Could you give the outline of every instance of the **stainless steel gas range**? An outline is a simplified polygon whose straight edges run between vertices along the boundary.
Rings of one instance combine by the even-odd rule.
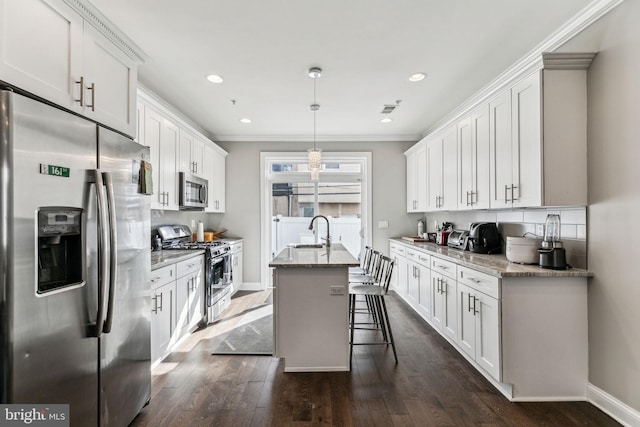
[[[206,317],[205,322],[210,323],[216,320],[229,305],[233,290],[231,252],[229,244],[218,240],[209,242],[192,242],[192,234],[190,228],[185,225],[167,225],[158,227],[158,234],[162,237],[162,250],[205,250],[205,293]]]

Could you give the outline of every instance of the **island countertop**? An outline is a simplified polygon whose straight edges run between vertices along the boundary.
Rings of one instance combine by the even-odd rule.
[[[356,267],[360,265],[358,261],[341,243],[333,243],[328,249],[324,246],[321,248],[297,248],[290,246],[285,248],[270,262],[269,267],[286,268],[317,268],[340,267]]]

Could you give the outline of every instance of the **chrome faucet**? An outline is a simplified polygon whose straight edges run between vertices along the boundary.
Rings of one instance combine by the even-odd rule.
[[[309,226],[308,229],[311,230],[313,229],[314,221],[318,218],[323,218],[327,223],[327,233],[326,238],[322,238],[326,241],[326,247],[329,248],[330,246],[330,236],[329,225],[329,221],[327,217],[323,215],[317,215],[313,217]]]

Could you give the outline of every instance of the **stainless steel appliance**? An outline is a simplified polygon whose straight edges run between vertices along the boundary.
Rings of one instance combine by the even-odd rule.
[[[150,259],[150,198],[140,193],[147,184],[143,165],[150,158],[148,149],[120,135],[74,115],[9,91],[0,91],[0,161],[3,173],[0,179],[0,261],[0,304],[2,308],[0,327],[1,403],[70,404],[70,425],[127,426],[150,399],[150,294],[149,281]]]
[[[185,225],[167,225],[158,227],[158,234],[162,237],[162,250],[205,250],[205,296],[206,312],[202,324],[210,323],[216,320],[229,305],[233,289],[232,264],[230,247],[228,243],[218,240],[207,242],[193,242],[191,229]]]
[[[185,210],[204,210],[204,208],[208,206],[208,181],[197,176],[182,172],[179,172],[179,208]]]
[[[468,242],[469,232],[465,230],[453,230],[449,235],[447,241],[447,245],[451,248],[463,250],[467,250],[468,246]]]
[[[496,254],[501,252],[502,246],[502,238],[498,230],[496,223],[482,222],[480,223],[473,223],[470,225],[469,236],[469,249],[471,252],[488,254]]]

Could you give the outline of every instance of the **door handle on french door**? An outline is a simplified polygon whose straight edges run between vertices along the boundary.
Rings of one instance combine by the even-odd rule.
[[[104,309],[105,287],[104,280],[108,262],[105,245],[108,238],[108,234],[107,225],[104,217],[106,209],[105,197],[103,191],[104,184],[102,173],[97,169],[93,171],[94,177],[94,182],[96,187],[97,205],[98,229],[98,304],[96,319],[96,323],[94,333],[95,337],[101,337],[104,325]]]
[[[107,313],[104,328],[104,333],[110,333],[113,319],[113,312],[115,303],[116,281],[118,273],[117,264],[117,225],[115,201],[112,177],[109,172],[103,172],[103,178],[106,188],[108,210],[109,226],[110,249],[109,254],[109,281],[108,304]]]

